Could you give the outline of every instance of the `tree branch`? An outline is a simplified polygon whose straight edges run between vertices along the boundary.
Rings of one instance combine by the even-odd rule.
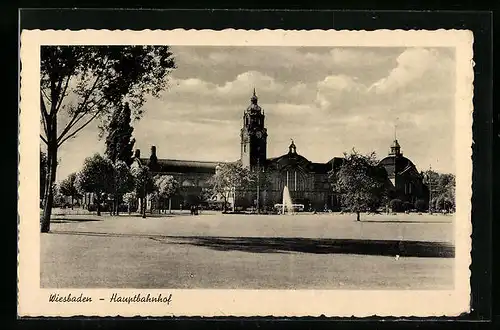
[[[74,116],[73,117],[63,130],[57,140],[61,140],[65,137],[63,136],[68,133],[72,127],[73,127],[82,119],[88,114],[90,113],[90,109],[92,109],[95,105],[100,103],[104,97],[102,97],[97,101],[85,111],[83,112],[75,112]],[[94,119],[96,114],[98,114],[102,112],[102,110],[98,110],[94,115]]]
[[[43,142],[48,145],[48,142],[45,137],[40,134],[40,137]]]
[[[102,71],[100,71],[95,80],[92,86],[87,94],[84,99],[82,103],[80,108],[81,108],[85,107],[88,100],[90,96],[93,92],[96,86],[97,86],[97,82],[99,81],[102,76],[102,74],[105,70],[105,68],[109,60],[109,56],[105,61],[103,65]]]
[[[40,87],[41,93],[46,99],[47,101],[51,102],[51,100],[48,96],[45,91],[42,87]]]
[[[70,134],[58,142],[57,146],[59,147],[66,141],[70,138],[74,136],[81,130],[89,124],[100,112],[101,111],[97,111],[91,118],[80,127]]]
[[[65,96],[66,91],[70,80],[71,80],[72,75],[74,71],[74,69],[72,69],[70,73],[69,72],[68,77],[65,84],[64,88],[60,97],[59,100],[58,104],[56,106],[56,113],[58,112],[61,106],[63,100]]]
[[[46,119],[44,115],[40,116],[42,117],[42,121],[44,128],[45,133],[48,137],[48,126],[46,122]]]
[[[49,115],[47,111],[45,103],[43,99],[43,95],[45,95],[46,96],[44,92],[43,93],[43,89],[41,89],[40,99],[41,105],[42,114],[47,118]]]

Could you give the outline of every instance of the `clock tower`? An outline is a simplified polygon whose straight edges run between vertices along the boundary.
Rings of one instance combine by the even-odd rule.
[[[264,125],[265,117],[263,109],[258,104],[258,98],[254,89],[253,95],[251,98],[251,103],[245,111],[243,115],[243,125],[240,136],[241,140],[241,160],[243,166],[252,169],[258,166],[264,166],[266,160],[267,138],[267,130]]]

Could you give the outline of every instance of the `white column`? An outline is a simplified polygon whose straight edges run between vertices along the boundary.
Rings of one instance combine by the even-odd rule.
[[[286,176],[286,185],[288,188],[289,184],[289,174],[287,169]]]

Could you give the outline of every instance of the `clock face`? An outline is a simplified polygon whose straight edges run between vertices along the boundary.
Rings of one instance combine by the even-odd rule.
[[[262,136],[262,132],[261,131],[257,131],[256,134],[257,138],[261,138]]]

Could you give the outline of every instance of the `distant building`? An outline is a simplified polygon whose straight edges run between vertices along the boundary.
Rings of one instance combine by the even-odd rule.
[[[396,138],[391,145],[389,155],[380,161],[379,164],[384,167],[391,183],[391,186],[389,194],[391,199],[397,199],[414,204],[418,198],[428,202],[429,192],[428,188],[423,181],[423,174],[419,172],[411,160],[403,156],[400,145]]]
[[[243,114],[240,135],[240,160],[243,166],[253,171],[265,172],[270,179],[270,186],[265,191],[259,191],[259,205],[269,207],[282,202],[283,187],[288,186],[292,200],[297,204],[304,204],[305,208],[338,210],[340,207],[338,199],[333,190],[331,179],[334,172],[341,166],[343,161],[343,157],[333,157],[330,161],[323,163],[312,162],[298,153],[296,145],[292,139],[287,152],[277,157],[267,158],[267,141],[268,133],[265,124],[265,113],[258,103],[258,98],[254,90],[250,103]],[[188,161],[186,160],[158,159],[156,155],[156,147],[152,146],[150,158],[141,158],[139,149],[135,152],[133,166],[148,166],[153,173],[172,175],[180,184],[180,189],[178,194],[172,198],[172,207],[177,208],[197,202],[203,189],[210,189],[207,180],[215,174],[217,166],[223,162]],[[411,161],[401,155],[398,142],[396,140],[390,155],[379,162],[386,170],[393,184],[392,195],[404,200],[413,201],[421,197],[425,190],[420,175]],[[257,191],[246,191],[238,192],[236,205],[244,207],[255,206],[257,202]]]

